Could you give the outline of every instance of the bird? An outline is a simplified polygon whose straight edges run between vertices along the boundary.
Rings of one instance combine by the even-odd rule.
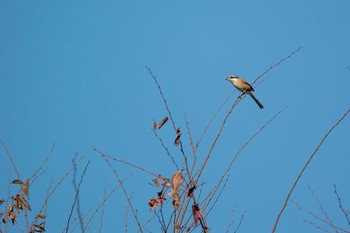
[[[246,81],[242,78],[236,75],[232,75],[228,77],[227,76],[226,80],[230,81],[236,88],[244,94],[247,94],[251,96],[252,98],[260,108],[261,109],[265,108],[264,107],[258,99],[254,96],[253,91],[255,91],[251,85]]]

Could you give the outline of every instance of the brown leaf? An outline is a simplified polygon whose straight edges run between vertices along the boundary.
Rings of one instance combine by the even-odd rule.
[[[157,178],[153,178],[152,180],[157,187],[160,188],[161,186],[161,184]]]
[[[179,208],[180,204],[179,205],[180,199],[180,197],[178,193],[175,193],[173,196],[173,202],[172,203],[175,210],[177,210]]]
[[[193,193],[196,188],[196,186],[194,186],[190,188],[188,192],[188,197],[192,197],[191,198],[194,196]]]
[[[9,215],[9,218],[12,222],[14,224],[16,222],[17,218],[16,214],[13,212],[9,212],[8,217]]]
[[[175,193],[177,193],[179,188],[181,185],[183,181],[183,178],[181,173],[182,171],[182,169],[180,169],[180,170],[174,173],[173,173],[171,181],[172,187],[172,191],[167,195],[171,196]]]
[[[160,204],[162,204],[166,199],[164,196],[164,195],[163,191],[159,192],[158,191],[158,195],[157,199]]]
[[[157,128],[157,124],[155,118],[153,121],[153,128],[156,129]]]
[[[28,180],[22,184],[22,189],[24,194],[29,198],[29,184]]]
[[[38,214],[38,216],[37,214],[35,218],[38,219],[38,218],[45,219],[46,217],[46,215],[42,214]]]
[[[151,198],[150,200],[149,198],[148,204],[151,208],[151,210],[155,209],[158,205],[159,204],[157,200],[155,199],[157,198]]]
[[[198,224],[198,222],[201,216],[201,212],[199,207],[198,204],[199,203],[194,203],[192,206],[192,212],[194,220],[196,227]]]
[[[24,183],[20,180],[14,180],[13,179],[12,184],[18,184],[22,185]]]
[[[168,117],[166,117],[158,124],[157,129],[159,129],[168,121]]]
[[[174,143],[177,147],[180,143],[181,131],[179,127],[176,131],[176,138],[174,142]]]
[[[20,196],[22,202],[24,207],[29,210],[31,211],[31,208],[29,204],[26,199],[22,196]]]

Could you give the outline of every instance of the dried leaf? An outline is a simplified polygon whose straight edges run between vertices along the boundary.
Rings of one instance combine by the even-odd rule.
[[[168,117],[166,117],[158,124],[157,129],[159,129],[168,121]]]
[[[153,121],[153,128],[156,129],[157,128],[157,124],[155,118]]]
[[[175,192],[176,193],[177,193],[179,188],[181,185],[183,181],[183,178],[181,173],[182,171],[182,169],[180,169],[180,170],[174,173],[173,173],[171,181],[172,190],[168,193],[168,196],[173,196]]]
[[[151,198],[150,200],[149,198],[148,204],[151,208],[151,210],[155,209],[158,205],[159,204],[157,200],[155,199],[157,198]]]
[[[180,199],[180,197],[178,193],[175,193],[173,196],[173,202],[172,203],[175,210],[177,210],[179,208],[180,204],[179,205]]]
[[[161,186],[161,184],[157,178],[153,178],[152,180],[157,187],[160,188]]]
[[[17,218],[16,214],[13,212],[9,212],[8,217],[9,215],[9,218],[12,222],[14,224],[16,222]]]
[[[188,197],[192,197],[191,198],[194,196],[193,193],[196,188],[196,186],[194,186],[190,188],[188,192]]]
[[[182,171],[182,169],[180,169],[180,170],[174,173],[172,177],[171,184],[172,182],[172,187],[175,192],[177,192],[183,181],[183,178],[181,173]]]
[[[13,212],[13,205],[14,204],[10,203],[8,208],[8,212]]]
[[[18,184],[22,185],[24,183],[20,180],[14,180],[13,179],[12,184]]]
[[[46,215],[42,214],[38,214],[38,216],[37,214],[35,218],[38,219],[38,218],[45,219],[46,217]]]
[[[38,224],[35,224],[33,225],[35,229],[34,228],[35,232],[45,232],[44,224],[46,223],[42,222]]]
[[[22,184],[22,189],[24,194],[29,198],[29,184],[28,180]]]
[[[177,147],[180,143],[181,131],[179,127],[176,131],[176,138],[174,142],[174,143]]]
[[[168,180],[170,179],[166,178],[159,174],[157,177],[158,179],[163,180]]]
[[[166,181],[162,183],[162,186],[165,187],[171,187],[171,183],[168,181]]]
[[[196,227],[198,224],[198,222],[201,216],[201,212],[199,207],[198,204],[199,203],[194,203],[192,206],[192,212],[194,220]]]
[[[29,210],[31,211],[31,208],[29,204],[26,199],[22,196],[20,196],[22,202],[24,207]]]
[[[166,199],[164,196],[164,195],[163,191],[159,192],[158,191],[158,195],[157,199],[160,204],[162,204]]]

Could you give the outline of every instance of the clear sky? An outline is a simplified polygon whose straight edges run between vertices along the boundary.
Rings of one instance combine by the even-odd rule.
[[[242,214],[247,211],[238,232],[271,232],[275,219],[296,176],[326,132],[349,109],[350,63],[350,0],[290,1],[185,1],[181,0],[123,1],[117,0],[95,1],[0,1],[0,139],[4,141],[17,165],[22,180],[29,178],[45,159],[53,142],[55,147],[44,173],[30,187],[30,201],[34,216],[44,201],[48,187],[57,183],[69,169],[76,154],[84,157],[78,168],[78,179],[89,159],[91,162],[82,183],[80,205],[83,212],[96,207],[103,197],[105,190],[110,191],[117,183],[110,168],[92,149],[92,145],[106,153],[143,166],[152,171],[170,177],[175,169],[151,129],[155,117],[158,121],[167,115],[158,91],[146,68],[150,67],[162,87],[176,123],[182,130],[186,153],[191,154],[184,119],[185,112],[194,140],[198,140],[205,126],[217,109],[232,92],[234,87],[224,79],[231,74],[237,74],[251,82],[271,66],[301,46],[301,50],[267,74],[268,78],[256,88],[256,96],[266,107],[261,111],[250,98],[245,98],[229,118],[202,178],[204,183],[203,192],[208,192],[239,148],[278,111],[287,107],[239,156],[232,168],[227,185],[215,208],[206,220],[212,232],[225,232],[232,219],[233,208],[236,228]],[[345,206],[350,209],[349,193],[350,159],[349,135],[350,123],[349,116],[334,130],[303,175],[291,198],[303,207],[325,218],[308,186],[315,192],[334,224],[349,229],[344,216],[340,211],[333,187],[335,183]],[[143,224],[152,215],[147,204],[148,199],[156,194],[156,189],[149,184],[153,177],[124,165],[113,163],[123,179],[131,174],[126,183],[127,192],[133,195],[133,202]],[[47,232],[61,232],[65,227],[75,192],[71,173],[55,192],[48,203]],[[107,203],[102,232],[123,232],[127,202],[119,188]],[[304,219],[327,227],[289,203],[281,219],[277,232],[319,232],[315,226],[304,222]],[[17,178],[4,149],[0,149],[0,200],[8,196],[8,181]],[[199,159],[205,156],[227,111],[239,95],[235,92],[207,133],[199,152]],[[180,151],[173,145],[174,133],[171,124],[167,123],[159,133],[173,154],[180,157]],[[91,232],[97,232],[100,224],[98,215],[91,224]],[[137,228],[134,220],[129,212],[129,232],[135,232]],[[159,232],[158,221],[154,220],[147,228],[151,232]]]

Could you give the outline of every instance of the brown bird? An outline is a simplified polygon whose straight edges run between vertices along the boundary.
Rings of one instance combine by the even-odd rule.
[[[254,95],[253,92],[254,90],[252,86],[246,81],[242,78],[241,78],[236,75],[232,75],[225,79],[231,82],[236,88],[244,94],[249,94],[256,103],[260,108],[261,109],[265,108],[264,107],[260,102]]]

